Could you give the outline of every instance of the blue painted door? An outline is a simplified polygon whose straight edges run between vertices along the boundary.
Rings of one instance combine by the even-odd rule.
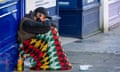
[[[20,18],[19,14],[20,16],[19,8],[20,10],[19,6],[20,2],[19,0],[3,0],[1,1],[0,2],[0,71],[3,72],[10,72],[14,70],[15,68],[17,63],[18,51],[17,39],[18,23]]]
[[[61,18],[59,26],[59,31],[60,35],[65,36],[79,37],[82,38],[89,35],[94,33],[98,31],[99,31],[99,0],[60,0],[59,3],[60,10],[59,15],[60,13]]]

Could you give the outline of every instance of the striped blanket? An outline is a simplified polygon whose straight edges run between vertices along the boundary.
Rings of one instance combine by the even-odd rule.
[[[68,60],[62,47],[60,42],[58,32],[56,28],[52,27],[51,26],[51,31],[50,29],[47,33],[43,34],[40,34],[36,35],[36,37],[25,40],[24,42],[20,44],[20,49],[19,47],[20,53],[20,54],[24,59],[28,59],[30,63],[30,68],[33,70],[70,70],[72,67]]]

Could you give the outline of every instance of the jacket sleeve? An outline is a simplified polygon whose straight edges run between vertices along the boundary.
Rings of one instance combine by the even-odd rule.
[[[43,23],[32,20],[27,20],[23,22],[23,27],[22,25],[23,30],[29,33],[33,33],[37,34],[38,33],[42,34],[47,32],[51,29],[50,28],[49,24],[43,24]]]

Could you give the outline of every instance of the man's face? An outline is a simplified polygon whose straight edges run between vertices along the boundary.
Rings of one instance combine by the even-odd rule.
[[[39,21],[45,21],[46,17],[44,14],[38,12],[36,15],[36,20]]]

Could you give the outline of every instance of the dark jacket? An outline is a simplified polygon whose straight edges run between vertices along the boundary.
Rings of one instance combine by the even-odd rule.
[[[45,23],[35,21],[31,18],[27,17],[25,17],[21,20],[18,33],[18,40],[19,42],[23,42],[23,41],[32,37],[35,37],[36,34],[42,34],[48,32],[50,29],[50,24],[49,26],[48,22],[43,22]]]

